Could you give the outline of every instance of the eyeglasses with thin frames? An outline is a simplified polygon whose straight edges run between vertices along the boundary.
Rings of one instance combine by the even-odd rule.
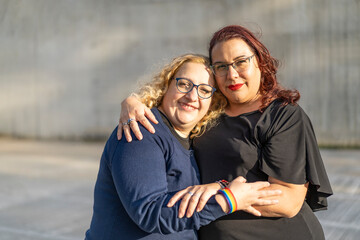
[[[216,90],[217,89],[207,84],[201,84],[197,85],[192,82],[191,80],[184,78],[175,78],[176,82],[176,86],[179,92],[184,93],[186,93],[191,92],[194,87],[196,87],[197,93],[199,97],[203,99],[207,99],[211,97]]]
[[[250,62],[250,61],[255,55],[254,53],[253,55],[248,57],[239,59],[231,63],[225,64],[227,63],[216,63],[210,66],[214,74],[219,77],[222,77],[227,75],[229,70],[229,66],[232,66],[234,70],[235,70],[240,73],[248,69]]]

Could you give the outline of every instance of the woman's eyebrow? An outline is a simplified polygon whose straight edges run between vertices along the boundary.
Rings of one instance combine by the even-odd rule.
[[[245,55],[242,55],[238,56],[233,59],[234,61],[244,58],[248,57],[244,54]],[[222,63],[226,63],[228,62],[218,61],[213,63],[214,64]]]

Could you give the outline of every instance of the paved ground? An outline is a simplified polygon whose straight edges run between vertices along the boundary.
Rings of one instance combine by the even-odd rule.
[[[98,168],[98,163],[104,143],[74,143],[38,142],[23,140],[15,140],[0,138],[0,240],[76,240],[84,238],[84,232],[88,228],[92,212],[92,200],[93,188]],[[336,240],[359,239],[360,231],[360,150],[321,150],[335,194],[329,200],[330,210],[316,213],[322,223],[328,240]]]

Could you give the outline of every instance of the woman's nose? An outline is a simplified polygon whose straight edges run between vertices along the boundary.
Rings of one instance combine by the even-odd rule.
[[[230,65],[228,69],[227,76],[230,80],[231,79],[235,78],[239,76],[239,74],[235,69],[233,66],[234,65]]]
[[[198,97],[198,95],[196,87],[194,86],[191,91],[186,94],[187,98],[191,99],[192,101],[196,101]]]

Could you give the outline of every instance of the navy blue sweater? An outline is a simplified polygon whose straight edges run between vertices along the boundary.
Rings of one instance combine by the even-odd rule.
[[[196,230],[221,216],[225,215],[213,197],[200,213],[196,213],[190,218],[178,218],[178,212],[179,202],[172,208],[165,207],[169,200],[176,192],[189,186],[199,184],[199,173],[192,150],[186,150],[172,134],[162,120],[158,109],[151,109],[160,123],[154,126],[156,133],[151,134],[140,126],[143,136],[143,141],[135,140],[131,143],[127,143],[124,136],[119,142],[116,136],[117,127],[113,132],[106,144],[100,163],[100,167],[94,193],[94,200],[93,215],[90,228],[86,233],[86,240],[135,239],[154,239],[158,240],[165,239],[198,239]]]

